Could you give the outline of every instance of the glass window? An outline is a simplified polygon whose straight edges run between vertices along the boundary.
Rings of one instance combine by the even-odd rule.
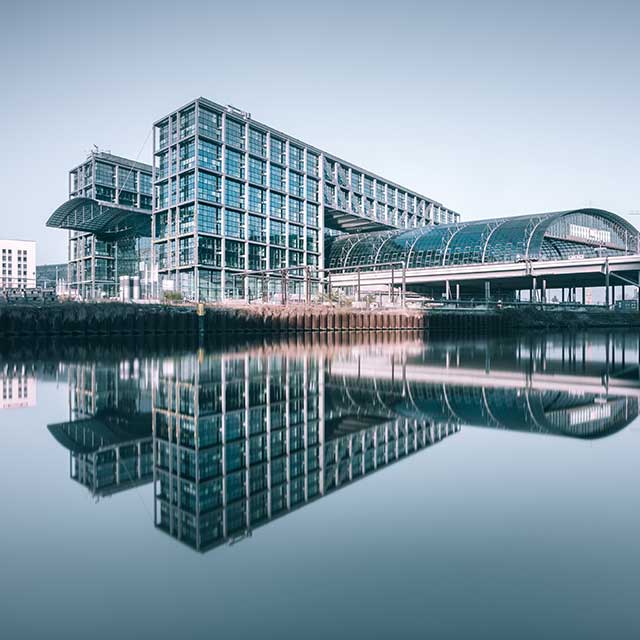
[[[166,211],[156,214],[155,219],[155,238],[161,238],[166,237],[168,233],[168,214]]]
[[[245,237],[244,222],[244,214],[236,211],[225,210],[225,225],[224,232],[226,236],[235,237],[243,239]]]
[[[290,170],[289,173],[289,192],[290,194],[300,198],[304,197],[304,192],[303,175]]]
[[[115,166],[96,161],[96,182],[106,185],[115,186]]]
[[[181,112],[180,113],[180,138],[184,138],[193,134],[195,130],[195,105]]]
[[[277,193],[270,193],[270,214],[275,217],[281,218],[285,218],[285,196]]]
[[[249,215],[248,220],[248,238],[250,241],[261,242],[266,242],[266,219],[258,216]]]
[[[198,198],[212,202],[220,202],[221,198],[221,177],[201,171],[198,173]]]
[[[225,139],[227,144],[231,145],[244,150],[244,137],[245,125],[230,118],[226,118],[226,132]]]
[[[211,301],[216,301],[221,299],[221,272],[206,269],[198,269],[199,293],[199,300],[206,302]],[[206,441],[202,434],[205,430],[200,423],[201,445]]]
[[[318,231],[314,229],[307,229],[306,234],[306,245],[307,251],[318,252]]]
[[[273,220],[270,223],[270,240],[271,244],[286,246],[287,239],[286,232],[286,225],[284,222],[280,222]]]
[[[351,176],[351,186],[352,190],[359,192],[361,191],[362,178],[361,174],[353,170],[352,169]]]
[[[245,247],[244,243],[231,240],[225,240],[225,267],[232,268],[245,269]]]
[[[303,223],[303,201],[293,198],[289,198],[289,218],[292,222]]]
[[[262,157],[266,157],[266,133],[262,131],[257,130],[250,127],[249,130],[249,149],[250,153],[258,155]]]
[[[318,201],[318,182],[315,178],[307,177],[307,182],[306,195],[307,199],[311,200]]]
[[[150,195],[152,192],[152,178],[150,174],[140,172],[140,192],[143,194]]]
[[[230,179],[227,179],[225,183],[225,205],[240,208],[244,208],[244,184]]]
[[[181,175],[179,180],[179,184],[180,202],[193,199],[195,194],[194,191],[194,174],[195,173],[191,172],[186,174]]]
[[[338,179],[338,183],[342,186],[348,186],[349,182],[348,177],[348,168],[341,164],[339,164],[337,174]]]
[[[137,172],[133,168],[127,167],[119,166],[117,172],[117,179],[118,187],[132,192],[137,191]]]
[[[290,144],[289,153],[289,164],[291,168],[300,171],[304,171],[304,153],[303,149],[292,144]]]
[[[198,139],[198,161],[199,167],[217,171],[221,171],[221,145],[202,139]]]
[[[369,198],[373,198],[374,196],[374,186],[373,179],[365,175],[364,180],[364,191],[365,195]]]
[[[325,180],[328,180],[334,183],[335,179],[335,163],[331,160],[325,158],[324,161],[324,172],[323,172]]]
[[[304,243],[303,228],[293,224],[289,224],[289,232],[288,236],[289,240],[288,246],[294,249],[298,249],[302,250],[304,247]]]
[[[262,185],[266,185],[266,162],[253,157],[249,157],[249,181],[258,184]]]
[[[253,212],[264,214],[266,213],[266,191],[257,187],[249,186],[249,210]]]
[[[376,197],[378,201],[383,202],[385,201],[385,184],[378,180],[376,180]]]
[[[162,149],[168,145],[169,141],[169,121],[167,120],[158,125],[156,128],[156,132],[158,143],[158,148]]]
[[[220,207],[211,206],[203,203],[198,203],[198,231],[205,233],[210,233],[218,235],[222,235],[222,215]]]
[[[226,156],[225,169],[227,174],[233,177],[244,179],[244,154],[228,148],[226,151]]]
[[[286,160],[286,145],[285,141],[278,138],[272,135],[270,139],[270,158],[272,162],[276,162],[281,164],[285,164]]]
[[[221,114],[200,106],[199,111],[199,123],[198,130],[200,134],[215,140],[221,140]]]
[[[317,155],[307,150],[307,172],[309,175],[316,176],[318,175],[318,171],[319,159]]]
[[[188,265],[193,263],[194,259],[194,239],[193,235],[188,237],[179,239],[179,265]]]
[[[287,264],[286,259],[286,249],[280,249],[271,247],[270,250],[270,269],[279,269],[286,268]]]
[[[191,140],[184,142],[180,145],[180,157],[179,164],[180,170],[191,169],[194,165],[195,157],[195,142],[192,138]]]
[[[195,207],[193,203],[188,205],[182,206],[179,209],[179,234],[192,233],[194,229],[194,215]]]
[[[198,236],[198,260],[201,265],[220,267],[222,262],[221,239],[205,236]]]
[[[270,188],[278,190],[285,191],[286,187],[286,181],[285,168],[270,164]]]
[[[156,257],[159,269],[164,269],[168,267],[167,252],[167,242],[155,244]]]
[[[169,190],[167,182],[156,185],[156,208],[162,208],[168,206],[168,196]],[[98,195],[95,196],[100,199]]]
[[[307,215],[306,214],[307,225],[318,227],[318,206],[311,203],[307,203],[306,207],[306,211]]]
[[[248,268],[251,270],[266,270],[266,247],[260,245],[248,244]]]

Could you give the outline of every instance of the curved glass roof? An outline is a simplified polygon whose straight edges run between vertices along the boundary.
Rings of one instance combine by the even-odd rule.
[[[82,197],[75,197],[65,202],[56,209],[47,221],[46,226],[112,236],[129,233],[136,233],[142,236],[151,236],[151,215],[137,210],[106,204],[94,199]]]
[[[437,267],[469,264],[566,259],[618,254],[639,249],[639,231],[618,215],[600,209],[586,208],[573,210],[434,226],[429,226],[411,229],[349,235],[338,238],[330,245],[327,265],[331,268],[382,268],[390,263],[404,263],[407,268]]]

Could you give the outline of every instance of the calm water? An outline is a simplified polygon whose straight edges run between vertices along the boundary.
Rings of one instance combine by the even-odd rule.
[[[521,339],[424,341],[405,335],[376,340],[267,343],[201,349],[112,345],[84,349],[31,345],[0,354],[2,397],[0,401],[0,503],[2,507],[0,557],[0,634],[5,638],[376,637],[529,638],[640,638],[640,509],[639,334],[529,335]]]

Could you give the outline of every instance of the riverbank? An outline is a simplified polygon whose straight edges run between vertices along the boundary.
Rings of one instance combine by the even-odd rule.
[[[332,333],[357,332],[429,331],[433,333],[497,334],[521,330],[582,330],[592,328],[638,327],[640,323],[640,313],[615,311],[597,307],[573,309],[542,309],[535,306],[499,309],[450,309],[442,308],[422,310],[405,309],[365,310],[320,306],[291,305],[287,307],[266,305],[222,306],[201,307],[172,305],[141,305],[114,303],[78,303],[67,302],[50,304],[0,305],[0,338],[10,339],[55,336],[143,336],[186,335],[215,337],[233,334],[285,334],[303,332]]]

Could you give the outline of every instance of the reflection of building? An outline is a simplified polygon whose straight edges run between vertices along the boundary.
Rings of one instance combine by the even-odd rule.
[[[0,369],[1,394],[0,399],[0,409],[24,408],[36,406],[37,384],[34,371],[23,365],[7,365]]]
[[[73,365],[69,367],[69,395],[70,421],[49,426],[50,433],[70,452],[70,477],[89,488],[95,496],[105,496],[150,482],[153,475],[153,464],[151,430],[151,387],[147,368],[136,361],[132,362],[125,361],[112,365]]]
[[[611,435],[637,418],[640,389],[637,373],[633,384],[619,384],[610,375],[629,370],[628,366],[619,369],[597,355],[606,345],[588,344],[600,377],[575,365],[580,344],[561,350],[560,343],[550,340],[529,344],[487,343],[485,350],[470,346],[468,350],[446,343],[349,346],[327,350],[287,347],[218,356],[201,355],[163,360],[158,366],[158,384],[153,398],[156,526],[200,551],[247,536],[259,526],[416,451],[421,450],[468,425],[589,439]],[[616,345],[617,360],[637,358],[637,346]],[[497,366],[495,378],[491,374],[492,358]]]
[[[395,228],[403,229],[457,221],[460,216],[432,200],[253,120],[247,113],[200,98],[155,123],[154,163],[154,252],[164,286],[178,289],[187,299],[205,301],[243,297],[247,285],[252,296],[261,294],[261,279],[237,277],[245,270],[260,271],[299,267],[288,281],[274,273],[265,287],[265,294],[281,295],[284,284],[292,296],[300,296],[305,286],[304,270],[307,266],[317,279],[316,268],[322,266],[325,229],[347,232]]]
[[[36,285],[36,244],[34,241],[16,240],[0,240],[0,264],[1,268],[0,283],[0,289],[5,289],[10,288],[21,289],[34,288]]]
[[[385,409],[370,411],[328,401],[324,393],[324,360],[309,354],[274,350],[272,354],[233,355],[178,359],[163,363],[154,403],[154,450],[156,458],[156,525],[200,551],[247,534],[255,527],[437,441],[456,430],[445,422],[434,423],[415,417],[398,416]]]
[[[116,296],[120,276],[150,277],[150,252],[151,166],[96,150],[81,164],[70,171],[69,200],[55,210],[47,222],[48,226],[69,229],[68,283],[70,294],[86,299]]]

